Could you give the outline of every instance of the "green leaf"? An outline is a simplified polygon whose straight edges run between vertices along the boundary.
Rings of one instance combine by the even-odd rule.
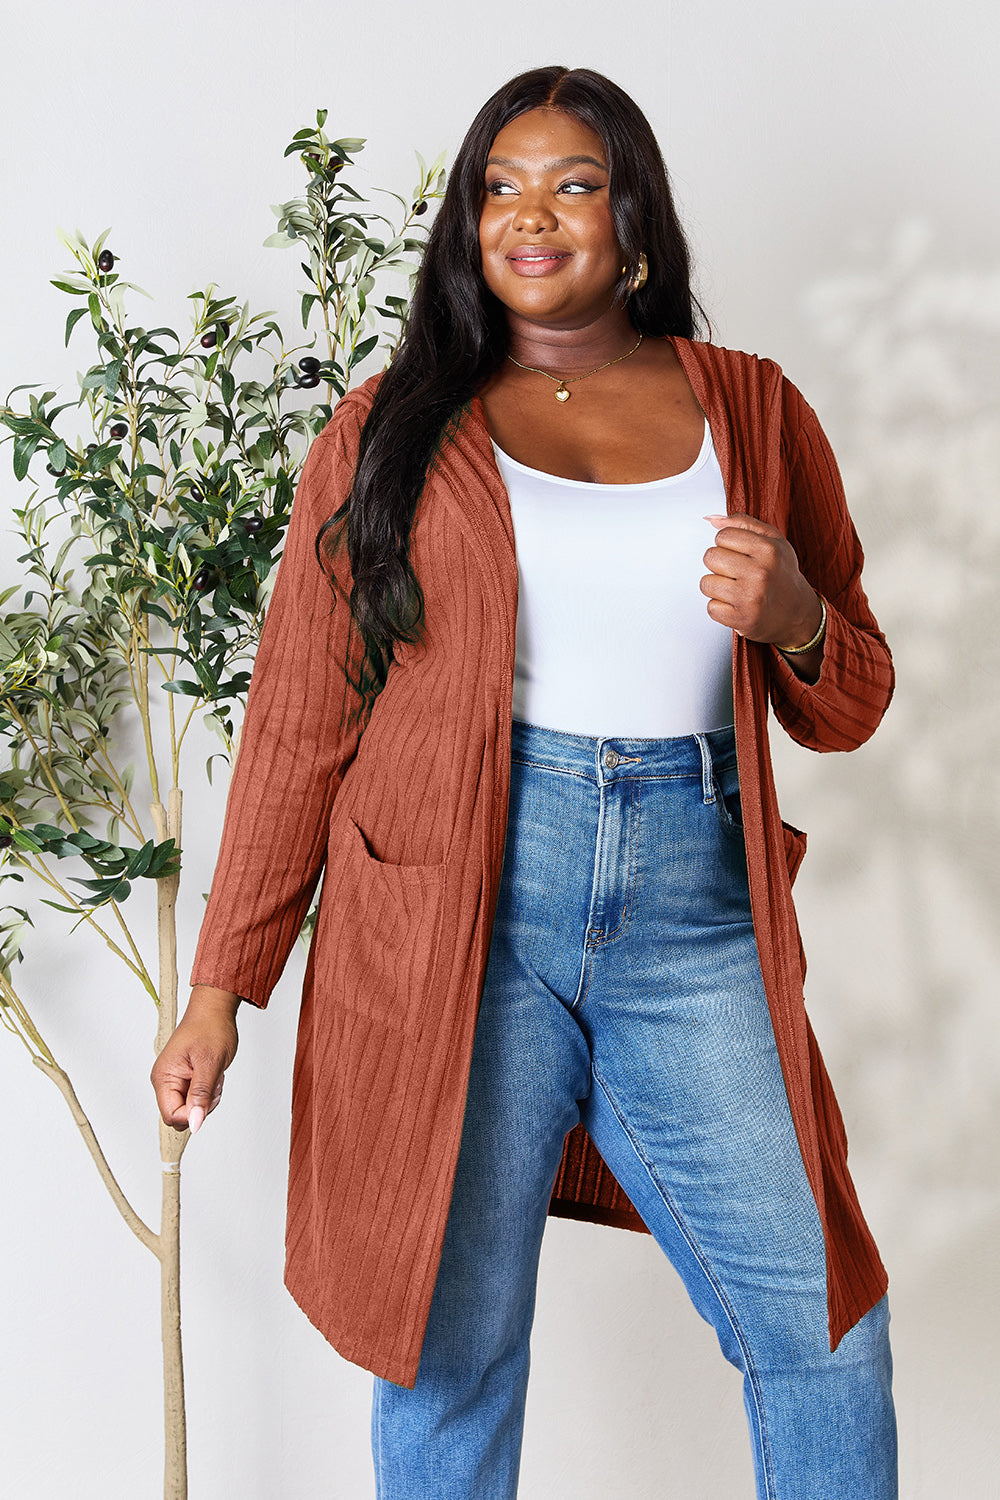
[[[196,674],[210,697],[218,693],[219,684],[218,679],[205,662],[196,660],[193,664]]]
[[[21,829],[12,829],[11,836],[16,846],[32,853],[41,853],[44,846],[38,841]]]
[[[24,436],[16,439],[14,446],[13,461],[13,467],[15,476],[18,481],[22,481],[27,475],[31,459],[39,445],[40,440],[39,436]]]
[[[42,824],[38,824],[30,831],[34,836],[46,841],[54,839],[59,840],[63,839],[64,835],[63,830],[53,825]]]
[[[113,398],[117,392],[124,360],[118,359],[111,362],[104,371],[104,380],[105,392],[109,398]]]
[[[149,869],[156,846],[154,840],[149,840],[137,851],[130,858],[125,872],[127,879],[132,880],[142,877]]]
[[[220,387],[223,399],[227,405],[231,405],[235,399],[236,387],[235,379],[230,370],[224,368],[220,373]]]
[[[43,434],[47,432],[46,428],[42,426],[32,417],[20,417],[10,413],[2,417],[3,422],[13,433],[21,435]]]
[[[87,314],[87,307],[79,307],[72,310],[67,318],[65,333],[65,346],[69,346],[68,345],[72,331],[78,321]]]

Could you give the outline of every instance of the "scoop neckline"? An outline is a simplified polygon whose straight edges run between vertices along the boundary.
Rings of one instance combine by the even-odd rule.
[[[704,433],[701,448],[692,465],[679,473],[661,478],[637,483],[611,483],[575,480],[530,467],[512,458],[490,437],[497,460],[526,475],[555,484],[581,490],[598,491],[627,491],[632,492],[656,489],[675,484],[692,476],[705,465],[713,448],[710,425],[706,416],[704,420]]]

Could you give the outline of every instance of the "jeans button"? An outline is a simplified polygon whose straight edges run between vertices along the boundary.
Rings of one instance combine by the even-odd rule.
[[[605,767],[613,769],[618,765],[620,757],[614,750],[609,750],[605,752],[603,760]]]

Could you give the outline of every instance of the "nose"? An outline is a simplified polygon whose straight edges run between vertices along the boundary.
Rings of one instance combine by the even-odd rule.
[[[545,195],[524,191],[519,196],[517,208],[512,228],[527,233],[535,233],[545,230],[555,230],[558,226],[558,219]]]

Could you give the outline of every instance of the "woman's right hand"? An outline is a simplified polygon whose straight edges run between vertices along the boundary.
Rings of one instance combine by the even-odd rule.
[[[156,1059],[150,1075],[163,1121],[177,1130],[198,1129],[205,1116],[215,1108],[221,1098],[224,1073],[236,1054],[238,1042],[235,1014],[241,998],[230,992],[200,985],[194,987],[185,1013]]]

